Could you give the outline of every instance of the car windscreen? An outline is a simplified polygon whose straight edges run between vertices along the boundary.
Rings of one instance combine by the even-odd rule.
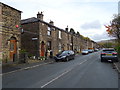
[[[115,52],[115,50],[103,50],[103,52],[109,52],[107,53],[114,52]]]
[[[89,51],[87,50],[82,50],[85,51]]]
[[[63,55],[65,55],[69,53],[69,51],[64,51],[60,54]]]

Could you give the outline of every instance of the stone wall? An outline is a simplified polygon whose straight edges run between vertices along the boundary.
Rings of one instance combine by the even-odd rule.
[[[58,33],[59,35],[59,31],[56,27],[56,29],[52,31],[52,45],[53,55],[56,55],[59,51],[59,40]]]
[[[0,4],[0,59],[2,59],[2,4]]]
[[[15,37],[17,41],[17,54],[19,54],[20,44],[21,40],[20,39],[21,34],[20,36],[20,25],[21,15],[21,11],[19,11],[9,6],[2,3],[1,4],[2,10],[0,9],[2,12],[2,16],[1,14],[2,18],[2,48],[3,62],[5,61],[5,62],[10,60],[10,53],[9,55],[10,51],[10,39],[11,37]],[[18,26],[16,29],[16,25]]]
[[[68,42],[68,35],[66,34],[69,34],[64,31],[63,30],[61,34],[62,36],[62,40],[61,41],[63,42],[61,42],[63,50],[68,50],[67,46]]]
[[[27,54],[32,55],[37,56],[35,55],[39,54],[39,47],[38,49],[39,45],[39,23],[37,22],[33,22],[35,23],[30,23],[24,24],[23,23],[22,28],[24,32],[24,33],[21,34],[21,46],[22,50],[24,50],[30,53]],[[37,40],[34,40],[34,38],[37,38]]]
[[[28,34],[28,36],[23,37],[23,34],[22,36],[22,40],[29,38],[29,40],[26,40],[23,42],[27,43],[27,44],[23,44],[22,42],[22,47],[26,47],[29,52],[33,54],[35,52],[30,52],[32,51],[28,49],[34,48],[31,50],[35,50],[35,49],[39,51],[39,55],[41,55],[41,50],[42,50],[41,46],[44,41],[44,52],[49,51],[48,49],[50,49],[47,44],[49,43],[47,42],[51,42],[51,50],[53,51],[53,55],[55,55],[61,50],[73,50],[77,52],[81,52],[84,49],[92,48],[93,45],[91,41],[89,39],[89,41],[80,35],[79,32],[75,33],[76,32],[69,32],[67,27],[67,30],[65,30],[61,29],[53,25],[55,24],[51,23],[48,23],[38,18],[34,18],[31,24],[30,23],[29,21],[28,24],[23,24],[22,27],[27,30],[29,31],[30,29],[33,33],[35,33],[33,32],[38,33],[39,37],[39,38],[38,42],[34,42],[34,43],[30,41],[33,36],[33,35]],[[35,48],[33,45],[36,43],[40,43],[37,45],[40,47]],[[51,29],[51,35],[48,35],[47,33],[49,28],[50,31]],[[61,39],[59,36],[59,32],[61,32]],[[30,21],[32,20],[27,19],[26,20]],[[48,52],[48,56],[50,55],[49,52]],[[26,45],[28,44],[29,44],[30,45]],[[38,21],[35,21],[36,20]]]

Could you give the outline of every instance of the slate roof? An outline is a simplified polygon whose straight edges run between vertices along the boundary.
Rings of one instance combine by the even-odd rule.
[[[40,20],[34,17],[31,18],[21,20],[21,24],[25,24],[29,23],[38,22]]]
[[[24,24],[37,22],[41,22],[48,25],[49,26],[57,29],[61,31],[63,31],[70,34],[74,35],[76,35],[70,32],[65,31],[67,30],[62,29],[50,24],[51,23],[48,23],[35,17],[31,17],[31,18],[21,20],[21,24]]]
[[[78,33],[71,33],[69,30],[69,32],[63,29],[57,27],[53,25],[51,25],[51,24],[41,20],[35,17],[31,17],[31,18],[21,20],[21,24],[24,24],[37,22],[41,22],[48,25],[49,26],[57,29],[61,31],[63,31],[67,33],[72,35],[76,35],[80,37],[80,36],[76,34]]]
[[[21,24],[24,24],[37,22],[41,22],[48,25],[48,26],[59,29],[60,30],[64,30],[53,25],[51,25],[51,24],[41,20],[35,17],[33,17],[31,18],[21,20]]]

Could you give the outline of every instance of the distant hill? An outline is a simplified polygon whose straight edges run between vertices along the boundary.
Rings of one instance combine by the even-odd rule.
[[[116,39],[111,39],[109,40],[104,40],[97,42],[97,43],[103,47],[108,48],[114,48],[116,45]]]
[[[108,40],[104,40],[97,42],[98,44],[101,43],[115,43],[116,41],[116,39],[112,39]]]

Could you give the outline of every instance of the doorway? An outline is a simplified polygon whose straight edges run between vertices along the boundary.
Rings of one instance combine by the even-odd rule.
[[[45,54],[45,44],[43,40],[41,43],[41,56],[44,56]]]
[[[10,42],[10,60],[13,60],[13,55],[17,53],[17,41],[15,37],[11,37]]]

